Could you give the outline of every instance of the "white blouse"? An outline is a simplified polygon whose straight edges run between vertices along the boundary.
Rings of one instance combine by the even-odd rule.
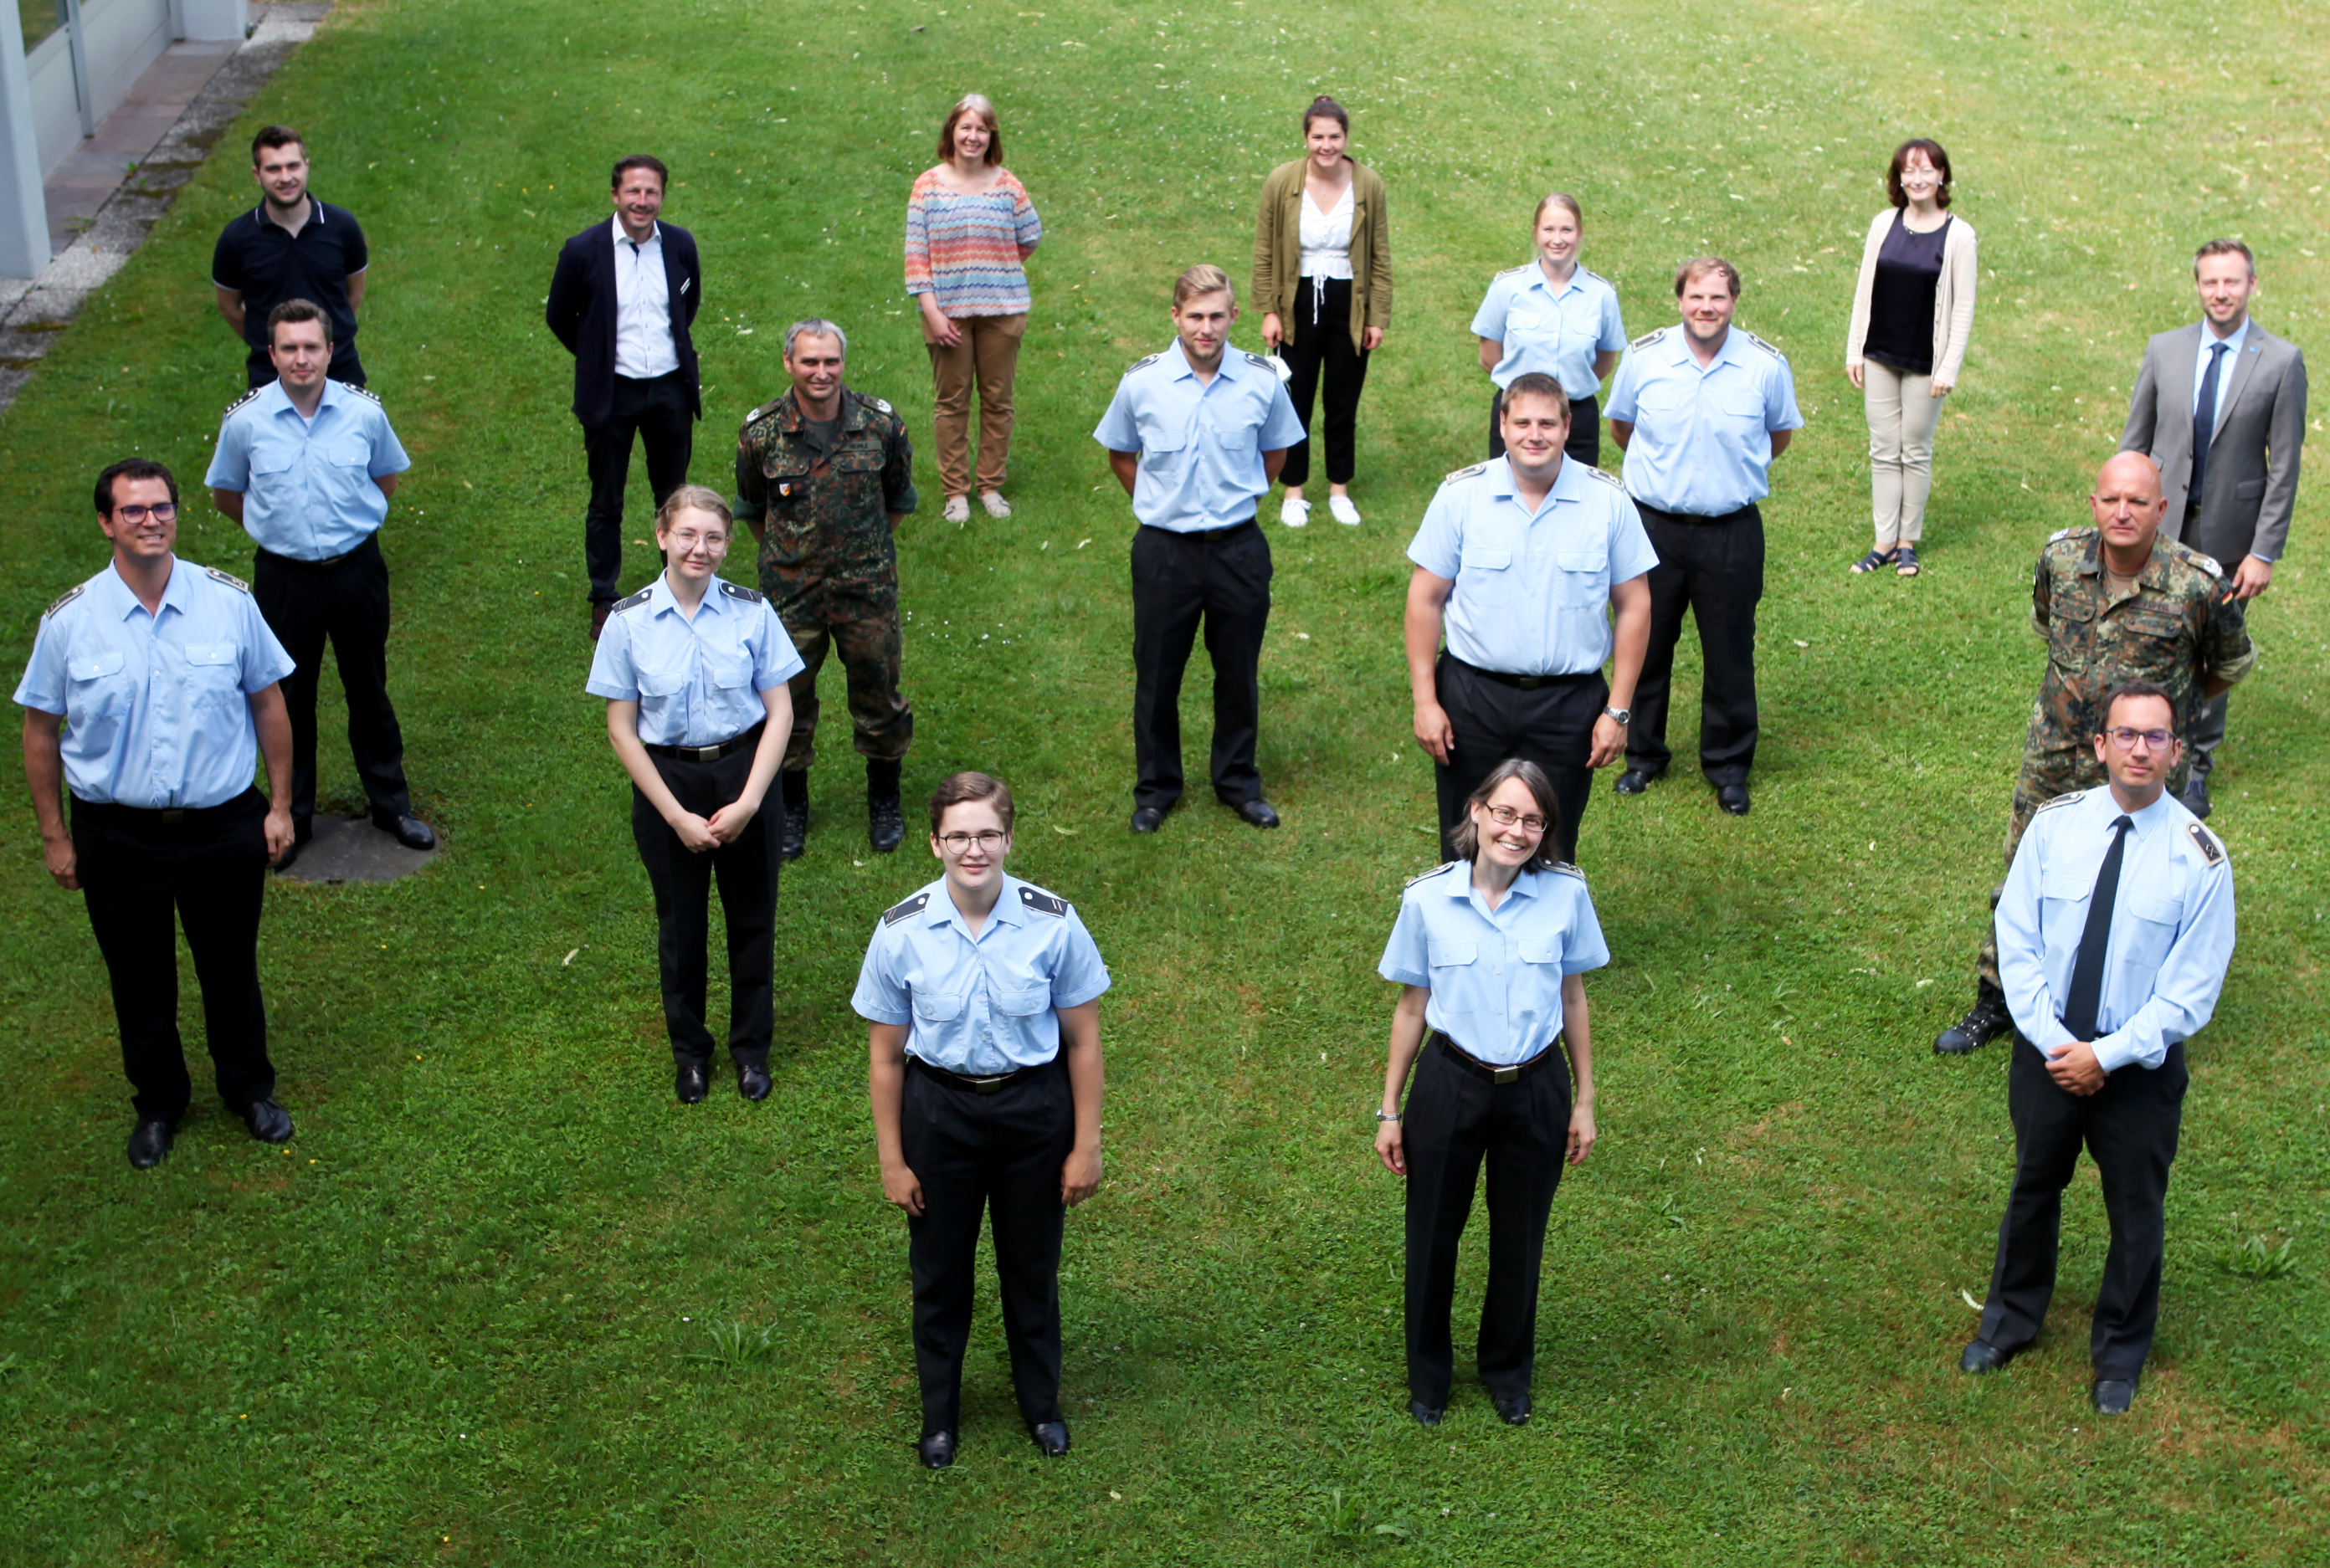
[[[1301,248],[1300,276],[1320,279],[1350,279],[1354,276],[1350,257],[1354,215],[1354,184],[1347,185],[1332,212],[1321,212],[1306,188],[1300,209],[1299,240]]]

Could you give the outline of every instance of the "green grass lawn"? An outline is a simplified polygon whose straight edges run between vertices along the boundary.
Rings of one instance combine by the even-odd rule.
[[[2101,1426],[2086,1405],[2086,1319],[2106,1243],[2091,1173],[2068,1204],[2062,1289],[2046,1337],[2006,1375],[1975,1384],[1954,1371],[1989,1264],[2011,1142],[2003,1051],[1944,1063],[1931,1035],[1963,1007],[2041,650],[2025,624],[2029,568],[2047,534],[2079,521],[2146,335],[2194,315],[2187,258],[2201,240],[2239,233],[2267,275],[2258,314],[2329,354],[2321,194],[2330,52],[2314,6],[2270,2],[2239,17],[2193,2],[1151,7],[1053,0],[795,11],[734,1],[345,0],[69,333],[0,427],[0,658],[13,682],[43,607],[104,560],[87,509],[95,468],[134,449],[198,485],[242,354],[210,304],[209,250],[251,195],[240,146],[260,123],[308,128],[319,195],[354,208],[376,259],[362,346],[415,464],[384,534],[400,619],[391,652],[419,805],[449,850],[427,874],[390,886],[270,890],[262,958],[283,1096],[301,1135],[256,1146],[206,1102],[166,1167],[137,1175],[105,976],[79,902],[46,879],[13,760],[0,779],[0,991],[13,1091],[0,1109],[0,1563],[2321,1563],[2330,1507],[2323,486],[2310,476],[2296,546],[2253,620],[2261,658],[2216,777],[2242,903],[2240,955],[2194,1051],[2161,1329],[2132,1417]],[[918,719],[909,793],[961,767],[1001,771],[1023,804],[1018,871],[1073,899],[1116,978],[1104,1009],[1109,1182],[1069,1229],[1066,1393],[1077,1442],[1045,1464],[1018,1431],[991,1303],[973,1344],[962,1462],[919,1470],[903,1223],[881,1201],[848,994],[876,912],[933,874],[864,850],[856,762],[836,688],[810,854],[784,879],[776,1094],[674,1104],[627,790],[584,692],[580,441],[568,364],[539,320],[558,240],[603,218],[605,169],[649,148],[673,165],[668,215],[703,247],[707,301],[697,478],[725,486],[730,430],[782,385],[778,345],[799,315],[834,316],[852,332],[853,384],[896,403],[925,456],[924,505],[900,534]],[[1786,349],[1811,423],[1776,469],[1755,814],[1732,819],[1687,768],[1631,802],[1597,793],[1582,854],[1616,961],[1592,979],[1604,1139],[1564,1187],[1547,1257],[1537,1415],[1520,1432],[1463,1384],[1436,1433],[1407,1420],[1399,1341],[1400,1196],[1369,1145],[1391,991],[1372,974],[1403,879],[1434,860],[1430,770],[1410,737],[1398,636],[1406,542],[1442,473],[1477,458],[1485,390],[1463,327],[1558,184],[1582,198],[1588,260],[1656,327],[1681,257],[1718,249],[1741,266],[1743,326]],[[1285,828],[1255,835],[1194,793],[1154,839],[1126,834],[1131,522],[1089,435],[1116,376],[1167,338],[1166,292],[1179,269],[1217,260],[1243,281],[1263,175],[1315,90],[1354,114],[1354,150],[1389,186],[1399,305],[1362,414],[1360,530],[1277,531],[1262,765]],[[929,468],[929,371],[899,292],[899,231],[939,116],[972,88],[999,105],[1047,237],[1021,378],[1017,518],[941,525]],[[1900,137],[1938,136],[1984,267],[1974,347],[1937,456],[1925,576],[1849,578],[1869,535],[1860,403],[1840,344],[1883,158]],[[184,553],[246,571],[240,533],[190,508]],[[2295,1237],[2296,1270],[2256,1280],[2227,1266],[2240,1243]],[[361,798],[327,716],[327,801]],[[768,1354],[724,1355],[709,1329],[741,1324]]]

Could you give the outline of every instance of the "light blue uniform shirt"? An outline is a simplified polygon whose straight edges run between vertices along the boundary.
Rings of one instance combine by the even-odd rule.
[[[942,878],[884,913],[873,934],[852,1000],[853,1009],[872,1023],[909,1025],[906,1052],[930,1065],[967,1076],[996,1076],[1053,1061],[1059,1050],[1058,1010],[1081,1006],[1103,995],[1112,983],[1096,947],[1072,905],[1006,873],[998,902],[976,938],[955,906]]]
[[[1496,1066],[1518,1065],[1533,1058],[1552,1044],[1562,1025],[1561,984],[1565,977],[1605,966],[1611,959],[1583,875],[1573,867],[1520,872],[1502,903],[1493,912],[1471,883],[1471,863],[1458,860],[1408,883],[1378,971],[1384,978],[1406,986],[1429,987],[1425,1020],[1475,1058]]]
[[[1494,385],[1504,389],[1520,374],[1535,372],[1555,376],[1572,401],[1591,398],[1600,390],[1593,363],[1599,352],[1623,350],[1627,343],[1616,291],[1607,281],[1580,266],[1558,290],[1547,279],[1542,266],[1536,261],[1496,275],[1470,326],[1474,336],[1501,343],[1504,354],[1490,373]]]
[[[1094,438],[1113,451],[1141,454],[1132,506],[1139,523],[1175,533],[1206,532],[1249,521],[1269,486],[1262,453],[1288,448],[1304,439],[1304,431],[1283,387],[1264,358],[1225,346],[1219,371],[1209,383],[1199,381],[1177,338],[1165,351],[1140,361],[1124,374]]]
[[[72,795],[84,801],[150,809],[209,808],[234,799],[253,786],[258,741],[248,699],[292,673],[296,664],[267,626],[248,590],[228,575],[178,559],[173,565],[158,613],[149,613],[112,564],[52,605],[41,620],[29,665],[13,699],[22,706],[65,717],[62,748],[64,774]]]
[[[2002,985],[2018,1030],[2042,1051],[2074,1041],[2061,1021],[2096,882],[2113,836],[2110,825],[2122,815],[2131,816],[2112,912],[2092,1051],[2106,1072],[2130,1064],[2159,1068],[2170,1046],[2199,1032],[2212,1015],[2235,943],[2235,901],[2229,859],[2221,842],[2168,792],[2141,812],[2125,814],[2106,785],[2051,801],[2033,816],[2020,843],[1994,916]]]
[[[1571,675],[1598,669],[1609,656],[1613,641],[1608,599],[1612,586],[1645,573],[1658,562],[1634,502],[1617,479],[1578,462],[1564,459],[1546,500],[1533,515],[1520,498],[1505,458],[1452,473],[1438,490],[1407,554],[1415,565],[1454,583],[1444,614],[1448,649],[1456,658],[1483,669],[1524,675]]]
[[[1667,512],[1719,517],[1768,496],[1772,432],[1802,428],[1789,364],[1780,352],[1734,325],[1711,364],[1702,368],[1690,349],[1688,330],[1678,324],[1630,344],[1613,378],[1605,416],[1634,426],[1623,462],[1624,483],[1638,502]]]
[[[299,414],[279,380],[249,395],[228,411],[204,484],[210,487],[244,494],[243,527],[260,549],[293,560],[323,561],[349,553],[382,525],[389,503],[374,480],[403,472],[412,466],[376,396],[327,378],[317,414],[311,421]]]
[[[762,593],[715,578],[691,620],[676,601],[664,575],[613,606],[596,647],[586,689],[593,696],[639,703],[638,734],[647,744],[697,747],[719,744],[744,733],[768,716],[761,694],[783,685],[805,667],[790,636]]]

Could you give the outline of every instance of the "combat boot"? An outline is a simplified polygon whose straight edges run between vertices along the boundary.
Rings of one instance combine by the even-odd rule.
[[[1979,983],[1976,1004],[1956,1024],[1940,1034],[1934,1043],[1935,1053],[1946,1054],[1968,1054],[2013,1027],[2013,1019],[2003,993],[1986,980]]]
[[[895,851],[904,841],[905,827],[900,793],[902,765],[899,761],[867,759],[868,845],[876,853],[886,854]]]

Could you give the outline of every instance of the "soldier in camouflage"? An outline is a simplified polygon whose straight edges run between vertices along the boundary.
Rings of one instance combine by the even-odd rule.
[[[2028,732],[2004,845],[2009,865],[2032,815],[2051,799],[2107,782],[2093,739],[2103,731],[2107,694],[2126,680],[2150,681],[2168,693],[2181,734],[2202,703],[2231,688],[2257,662],[2241,602],[2216,561],[2158,533],[2164,507],[2158,468],[2141,452],[2121,452],[2105,463],[2090,502],[2096,527],[2059,530],[2043,548],[2035,573],[2032,621],[2048,645],[2048,661]],[[2013,1025],[1999,980],[1995,932],[1987,929],[1978,961],[1978,995],[1973,1009],[1935,1041],[1935,1051],[1953,1055],[1973,1052]],[[2182,760],[2166,783],[2170,793],[2181,793],[2186,774]]]
[[[832,322],[811,318],[791,326],[785,337],[784,362],[793,384],[788,394],[752,411],[739,434],[734,514],[759,540],[759,582],[791,637],[806,667],[790,682],[794,722],[781,773],[784,815],[780,853],[789,861],[804,852],[808,822],[808,777],[819,711],[816,681],[829,649],[843,664],[857,750],[867,760],[869,844],[877,853],[895,851],[904,837],[899,778],[914,730],[911,706],[900,691],[901,634],[894,529],[917,505],[907,430],[887,403],[845,388],[846,336]]]

